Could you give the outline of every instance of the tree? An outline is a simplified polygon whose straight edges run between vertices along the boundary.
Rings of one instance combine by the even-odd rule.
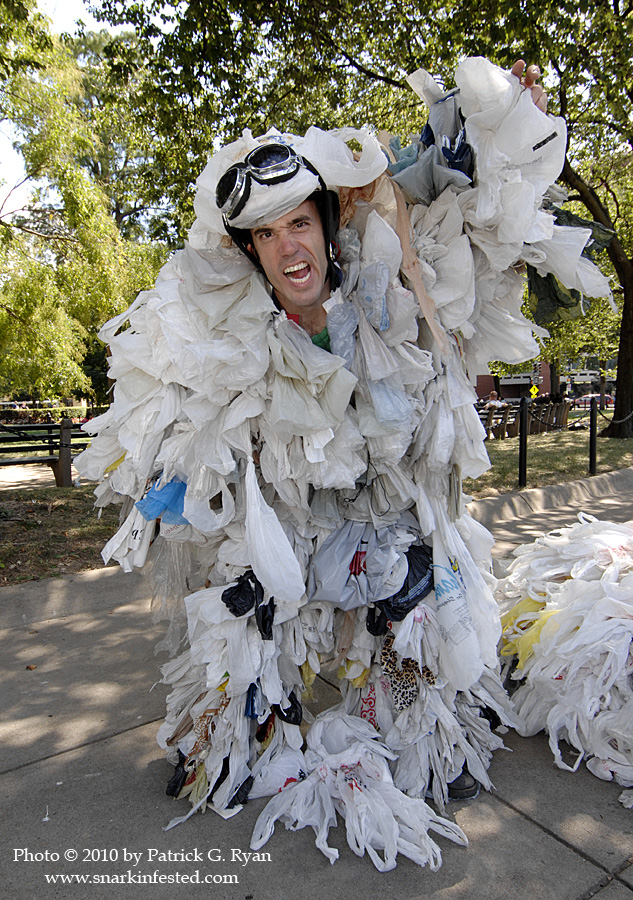
[[[621,310],[614,311],[606,300],[597,300],[592,303],[585,315],[569,321],[561,321],[547,326],[551,336],[541,342],[541,361],[549,362],[559,376],[567,362],[574,362],[580,357],[594,356],[598,361],[600,369],[601,390],[603,394],[606,377],[606,363],[617,355],[621,320]]]
[[[18,133],[17,144],[25,160],[27,178],[36,179],[27,209],[12,214],[6,205],[0,212],[0,391],[26,390],[43,396],[62,396],[74,391],[91,392],[91,384],[82,365],[87,346],[103,321],[124,309],[139,290],[149,286],[165,256],[164,246],[132,240],[121,226],[129,217],[115,215],[117,192],[96,181],[93,160],[107,158],[91,98],[85,88],[86,74],[64,44],[52,37],[49,50],[40,56],[37,74],[28,68],[14,72],[7,81],[4,112]]]
[[[51,40],[44,17],[36,11],[36,0],[0,0],[0,76],[3,81],[15,73],[39,68],[41,56],[51,49]]]
[[[108,197],[111,215],[123,237],[139,240],[150,238],[167,240],[176,238],[173,212],[164,193],[165,178],[162,172],[162,161],[157,160],[155,132],[147,117],[135,114],[135,95],[140,89],[145,76],[144,64],[138,53],[138,44],[133,34],[129,32],[114,37],[105,30],[96,33],[81,31],[76,37],[65,36],[66,45],[77,61],[81,72],[81,90],[75,98],[81,114],[89,123],[93,139],[83,156],[78,157],[79,164]],[[112,82],[107,65],[107,50],[113,41],[135,60],[135,75],[126,83]]]
[[[87,347],[82,364],[83,372],[90,382],[92,395],[97,404],[106,406],[109,401],[109,392],[112,384],[107,375],[107,363],[108,349],[106,345],[96,337],[92,336],[87,342]]]
[[[387,16],[399,17],[396,5],[369,3],[369,15],[349,0],[333,3],[281,0],[277,4],[258,0],[230,0],[218,3],[196,0],[174,4],[145,0],[131,5],[119,0],[103,0],[98,7],[112,24],[127,24],[135,28],[138,43],[134,47],[113,41],[107,49],[112,71],[122,84],[130,86],[138,74],[137,59],[143,58],[145,77],[135,86],[133,107],[144,117],[151,115],[156,130],[155,153],[163,171],[166,196],[177,211],[178,220],[187,227],[192,221],[193,184],[214,146],[236,138],[245,127],[259,134],[274,126],[283,130],[305,131],[311,123],[325,128],[376,121],[386,128],[419,117],[419,100],[405,86],[406,68],[392,64],[393,73],[365,71],[361,62],[353,60],[350,54],[357,51],[360,58],[369,56],[374,43],[388,34]],[[345,43],[341,53],[342,29]],[[359,80],[349,76],[360,73]]]
[[[214,140],[232,138],[245,126],[261,132],[271,124],[297,131],[312,123],[327,126],[370,123],[392,130],[419,127],[419,106],[405,84],[405,75],[420,66],[447,80],[461,55],[484,55],[508,69],[517,57],[539,61],[547,75],[553,110],[568,119],[570,141],[562,179],[593,219],[617,232],[607,252],[623,295],[617,394],[614,421],[627,419],[609,430],[613,436],[633,436],[633,336],[633,209],[629,201],[630,154],[633,147],[633,91],[631,53],[633,34],[633,4],[628,0],[547,0],[537,5],[523,1],[492,0],[483,7],[461,0],[407,0],[354,4],[347,0],[278,0],[274,4],[263,0],[190,0],[171,5],[158,0],[141,0],[131,5],[118,0],[100,0],[99,7],[110,21],[134,25],[142,52],[151,58],[138,106],[156,110],[156,132],[189,142],[189,154],[178,153],[179,167],[176,178],[183,198],[185,181],[192,182]],[[112,50],[112,65],[120,77],[129,77],[132,67],[130,57]]]

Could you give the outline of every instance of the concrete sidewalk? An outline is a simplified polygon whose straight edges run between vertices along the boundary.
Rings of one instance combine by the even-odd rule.
[[[49,465],[38,463],[39,464],[0,466],[0,491],[4,488],[21,489],[31,487],[55,487],[56,483],[52,469]],[[78,476],[77,471],[73,464],[70,471],[74,483]]]
[[[616,471],[561,484],[509,493],[474,501],[467,506],[468,512],[491,531],[495,538],[494,558],[499,559],[511,557],[513,550],[521,544],[530,542],[540,535],[559,527],[576,521],[579,511],[610,521],[623,522],[633,519],[633,466]]]
[[[1,866],[4,895],[10,900],[130,898],[221,898],[225,900],[480,900],[633,900],[633,812],[618,804],[619,786],[596,779],[583,767],[575,774],[558,770],[543,734],[527,740],[507,734],[508,753],[497,752],[490,771],[496,790],[468,803],[450,804],[449,813],[469,836],[469,848],[461,848],[438,836],[444,863],[437,873],[417,867],[401,856],[395,871],[380,875],[367,857],[358,859],[347,846],[343,825],[330,833],[330,843],[341,851],[334,867],[316,848],[311,828],[293,834],[279,825],[258,858],[247,859],[251,830],[266,800],[251,801],[237,816],[226,821],[209,811],[166,833],[163,828],[173,817],[188,811],[187,801],[174,802],[164,792],[171,770],[154,740],[164,710],[165,688],[155,684],[161,659],[152,650],[164,628],[152,624],[143,579],[112,568],[0,589],[0,668],[4,686],[0,720]],[[621,522],[633,518],[633,473],[632,469],[564,486],[477,502],[468,510],[498,537],[497,560],[508,559],[513,547],[572,520],[580,510]],[[137,879],[155,873],[181,879],[176,883],[97,884],[95,876],[128,874]],[[45,875],[90,877],[93,883],[46,883]],[[328,706],[336,695],[331,687],[321,681],[318,699]],[[182,876],[197,873],[207,884],[183,883]]]

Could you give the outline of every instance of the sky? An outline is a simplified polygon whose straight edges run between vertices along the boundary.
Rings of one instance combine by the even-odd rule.
[[[102,23],[98,23],[85,7],[83,0],[39,0],[39,9],[53,21],[52,30],[57,33],[67,32],[73,33],[75,29],[75,23],[79,18],[85,23],[88,29],[96,30],[106,26]]]
[[[14,152],[11,145],[12,135],[6,122],[1,122],[0,127],[0,179],[6,183],[0,186],[0,213],[17,210],[26,201],[28,188],[18,189],[7,199],[7,194],[24,175],[24,170],[20,156]],[[89,13],[82,0],[38,0],[39,9],[52,21],[51,30],[55,33],[74,33],[76,20],[81,19],[88,29],[97,30],[106,27],[104,23],[100,23]],[[6,198],[6,207],[2,207]]]

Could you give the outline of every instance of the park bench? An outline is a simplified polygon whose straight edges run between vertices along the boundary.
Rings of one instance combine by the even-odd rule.
[[[556,403],[551,402],[540,404],[535,403],[530,406],[528,411],[529,419],[529,434],[536,434],[561,430],[567,427],[569,411],[572,405],[572,401],[566,400]]]
[[[499,439],[503,439],[506,437],[510,416],[514,414],[513,408],[509,405],[499,408],[494,408],[488,409],[482,408],[478,410],[480,420],[486,431],[486,440],[494,438]]]
[[[89,443],[84,432],[69,419],[65,418],[60,423],[12,424],[0,423],[0,466],[39,464],[48,465],[52,468],[57,487],[72,487],[71,465],[74,452],[84,449]]]
[[[528,434],[536,434],[567,428],[568,417],[573,401],[566,400],[559,403],[552,402],[539,404],[530,403],[528,407]],[[488,409],[482,408],[478,410],[480,419],[486,430],[486,439],[502,439],[506,437],[516,437],[519,432],[520,405],[516,402],[509,402],[507,406],[500,409]]]

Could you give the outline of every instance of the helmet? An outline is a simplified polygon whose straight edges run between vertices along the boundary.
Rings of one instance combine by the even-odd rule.
[[[303,183],[295,185],[289,190],[291,209],[308,199],[314,202],[318,210],[323,230],[328,261],[326,277],[332,288],[336,288],[342,280],[341,271],[336,261],[335,240],[339,225],[339,199],[336,191],[328,190],[321,176],[311,163],[303,158],[289,145],[274,139],[261,144],[249,153],[243,160],[230,166],[218,181],[215,194],[217,207],[221,211],[225,229],[236,244],[261,272],[265,273],[258,258],[249,248],[252,244],[251,229],[256,223],[263,224],[261,210],[246,210],[247,220],[257,218],[246,228],[233,224],[233,220],[244,219],[245,209],[252,194],[254,185],[271,186],[289,182],[304,173],[309,175],[316,179],[316,189],[306,197],[300,198],[305,189]],[[272,220],[284,214],[276,211],[273,206],[269,215]],[[310,184],[307,178],[302,178],[306,185]]]
[[[261,271],[261,266],[247,249],[251,241],[250,230],[272,222],[295,209],[307,199],[313,200],[318,208],[328,249],[332,258],[330,269],[331,284],[336,286],[338,279],[332,247],[339,225],[339,188],[361,188],[371,183],[386,170],[387,159],[374,135],[369,131],[349,128],[327,131],[311,126],[304,136],[283,134],[274,129],[257,139],[247,128],[236,141],[226,145],[213,154],[197,181],[198,188],[194,201],[197,228],[205,231],[207,235],[230,234],[237,245]],[[352,151],[349,145],[352,141],[361,147],[361,153]]]

